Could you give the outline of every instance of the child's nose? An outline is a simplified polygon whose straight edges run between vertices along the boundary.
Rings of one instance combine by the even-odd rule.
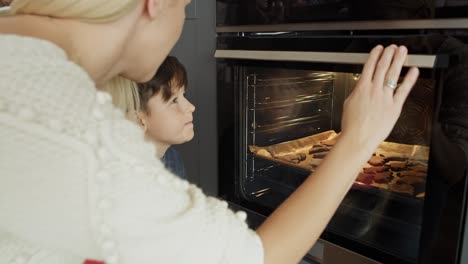
[[[189,110],[190,112],[194,112],[196,108],[193,104],[189,102]]]
[[[195,107],[187,98],[186,101],[186,111],[189,112],[193,112],[195,111]]]

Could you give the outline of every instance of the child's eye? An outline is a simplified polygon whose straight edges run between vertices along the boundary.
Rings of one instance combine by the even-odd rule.
[[[174,104],[178,103],[178,97],[175,97],[172,101],[171,103]]]

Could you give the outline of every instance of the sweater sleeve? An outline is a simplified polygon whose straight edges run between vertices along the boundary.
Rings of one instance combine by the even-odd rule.
[[[0,231],[0,263],[17,263],[19,264],[23,263],[46,264],[61,264],[65,263],[70,264],[82,264],[85,260],[82,258],[63,251],[53,250],[47,250],[10,234],[6,232]]]
[[[108,160],[91,182],[90,188],[93,216],[92,222],[96,229],[96,240],[102,247],[102,254],[108,264],[119,263],[229,263],[258,264],[263,263],[263,248],[260,240],[254,231],[250,230],[245,222],[246,215],[242,212],[235,213],[227,208],[227,203],[218,199],[206,196],[199,188],[177,177],[165,169],[161,162],[155,158],[147,159],[136,157],[154,157],[148,145],[140,145],[138,140],[129,145],[129,138],[133,138],[132,129],[136,133],[139,128],[133,127],[127,121],[115,121],[110,123],[103,122],[100,135],[106,135],[102,140],[102,149],[113,149],[112,154],[100,154]],[[139,150],[147,148],[147,154],[138,154]]]

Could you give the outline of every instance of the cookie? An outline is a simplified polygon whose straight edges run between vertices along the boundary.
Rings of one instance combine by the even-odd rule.
[[[386,163],[386,159],[380,156],[373,156],[369,159],[368,163],[373,166],[382,166]]]

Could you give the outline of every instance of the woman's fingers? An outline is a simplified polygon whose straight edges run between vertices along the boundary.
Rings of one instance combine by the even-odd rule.
[[[366,63],[365,63],[361,76],[360,80],[363,82],[368,82],[372,81],[372,80],[377,63],[380,57],[383,50],[383,46],[379,45],[372,49]]]
[[[390,133],[400,114],[403,104],[416,81],[419,74],[417,68],[410,69],[399,88],[396,91],[383,85],[386,79],[397,82],[407,56],[407,51],[405,47],[398,48],[394,44],[383,51],[377,49],[373,50],[373,54],[370,55],[356,88],[347,99],[344,106],[344,110],[342,118],[342,132],[359,142],[373,148],[383,141]]]
[[[416,82],[418,78],[419,74],[419,72],[418,68],[414,67],[412,67],[408,72],[405,77],[403,81],[396,91],[394,95],[394,101],[399,108],[401,108],[405,101],[409,93]]]
[[[390,95],[393,95],[395,90],[397,87],[398,79],[399,81],[401,71],[407,57],[407,48],[403,46],[401,46],[396,49],[392,62],[392,63],[388,71],[384,80],[383,86],[384,92]]]
[[[379,86],[379,84],[384,84],[384,81],[391,64],[394,57],[395,51],[397,50],[397,46],[395,45],[391,45],[386,48],[385,49],[378,63],[377,64],[373,80],[373,83]]]

